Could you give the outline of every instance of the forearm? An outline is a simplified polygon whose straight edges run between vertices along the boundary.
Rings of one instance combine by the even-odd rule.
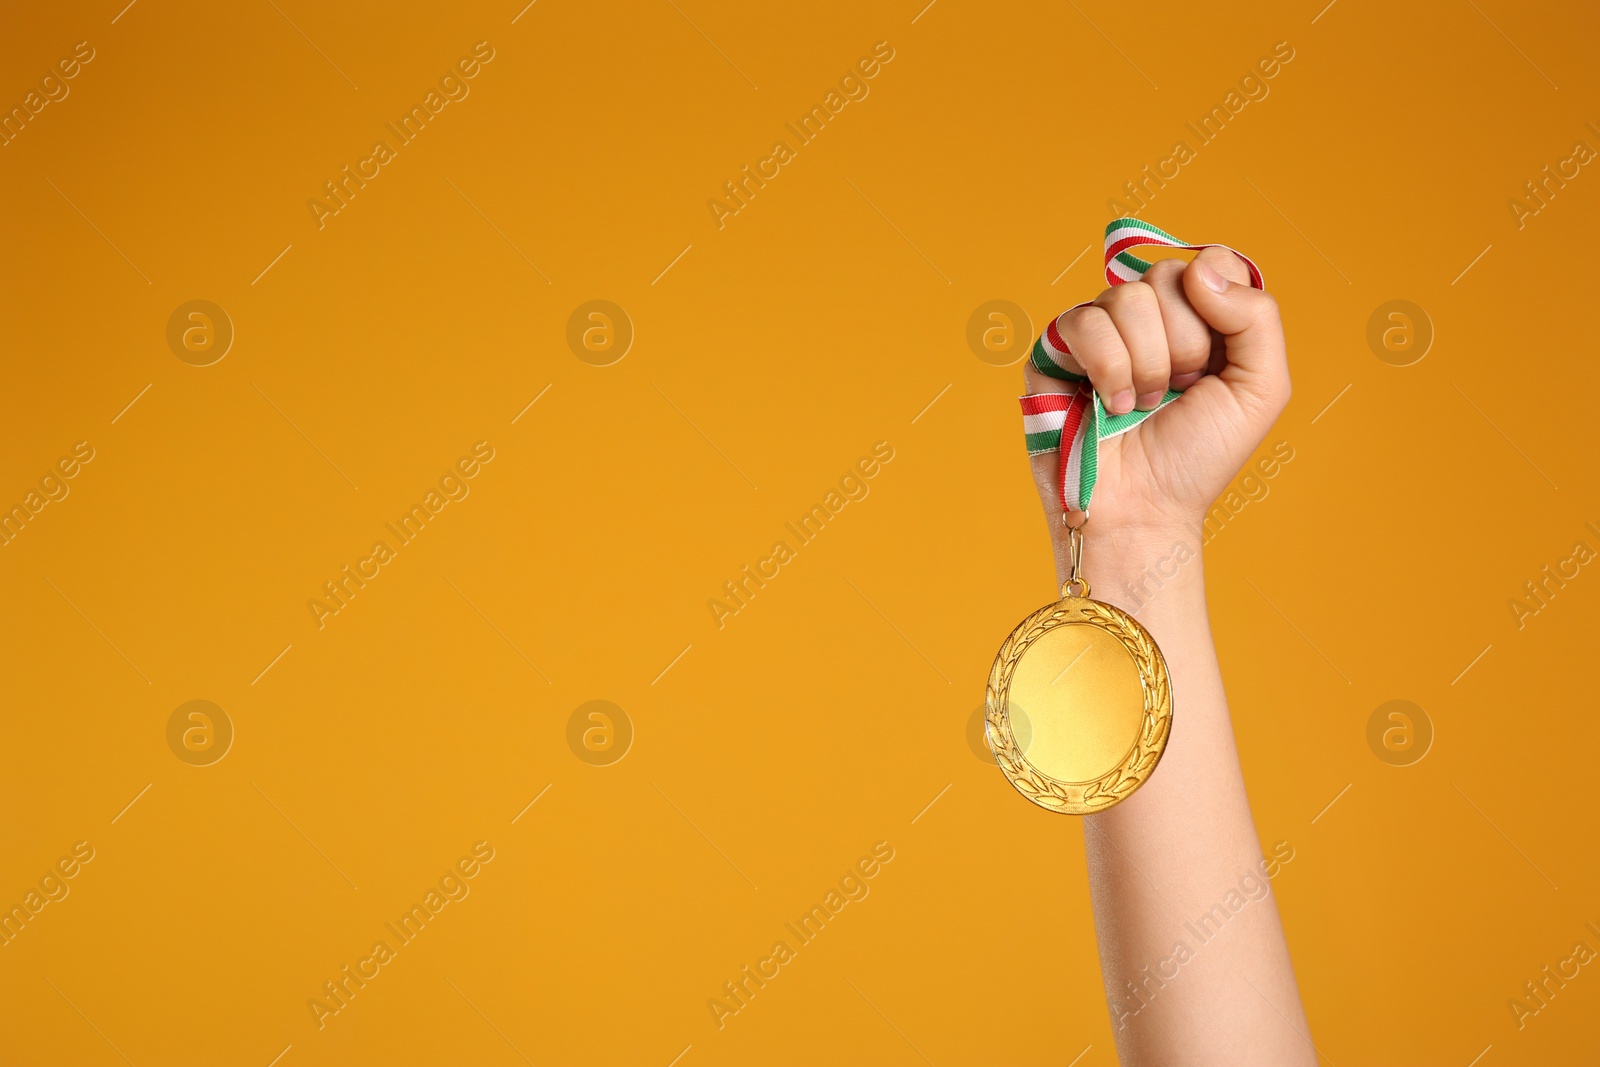
[[[1152,778],[1127,800],[1106,812],[1084,818],[1085,844],[1103,975],[1121,1060],[1125,1064],[1316,1064],[1293,972],[1246,795],[1207,613],[1198,532],[1177,530],[1130,537],[1102,530],[1089,537],[1083,566],[1096,598],[1130,611],[1150,632],[1165,654],[1172,680],[1174,714],[1168,747]]]

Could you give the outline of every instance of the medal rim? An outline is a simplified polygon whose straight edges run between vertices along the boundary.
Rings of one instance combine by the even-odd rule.
[[[1146,629],[1132,616],[1116,606],[1087,597],[1068,596],[1038,609],[1019,623],[1005,639],[994,661],[985,694],[985,737],[1003,774],[1018,792],[1036,805],[1053,812],[1081,815],[1104,811],[1126,799],[1149,779],[1163,756],[1169,738],[1173,708],[1170,675],[1163,653]],[[1017,744],[1011,730],[1008,701],[1012,676],[1030,646],[1063,624],[1097,626],[1121,643],[1135,663],[1144,695],[1144,706],[1136,739],[1116,764],[1095,779],[1071,782],[1055,778],[1031,763]]]

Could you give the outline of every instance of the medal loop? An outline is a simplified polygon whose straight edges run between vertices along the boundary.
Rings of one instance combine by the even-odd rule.
[[[1062,598],[1077,597],[1086,599],[1090,597],[1090,586],[1087,579],[1082,576],[1083,524],[1068,527],[1067,543],[1070,566],[1069,576],[1062,586]],[[1078,591],[1073,591],[1075,585]]]

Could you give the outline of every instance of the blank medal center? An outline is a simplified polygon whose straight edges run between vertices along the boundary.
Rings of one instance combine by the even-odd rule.
[[[1015,670],[1009,694],[1009,708],[1014,719],[1027,718],[1032,727],[1032,740],[1025,754],[1029,763],[1045,774],[1065,783],[1093,781],[1119,764],[1136,742],[1144,708],[1144,690],[1135,662],[1122,643],[1099,627],[1088,625],[1058,625],[1030,646]]]

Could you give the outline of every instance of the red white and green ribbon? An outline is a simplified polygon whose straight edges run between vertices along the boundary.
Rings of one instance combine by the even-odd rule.
[[[1060,452],[1059,475],[1060,503],[1063,510],[1087,513],[1097,476],[1099,444],[1127,432],[1182,395],[1169,389],[1154,410],[1111,415],[1093,389],[1084,387],[1072,394],[1044,393],[1020,397],[1029,456]],[[1111,287],[1141,279],[1152,264],[1130,253],[1129,248],[1155,245],[1196,252],[1211,247],[1228,248],[1246,265],[1253,288],[1265,288],[1261,272],[1249,258],[1223,244],[1188,244],[1152,225],[1134,218],[1119,218],[1108,224],[1105,234],[1105,278]],[[1078,304],[1050,322],[1034,343],[1030,358],[1035,369],[1049,377],[1086,384],[1087,378],[1071,368],[1071,352],[1058,327],[1062,316],[1093,301]]]

